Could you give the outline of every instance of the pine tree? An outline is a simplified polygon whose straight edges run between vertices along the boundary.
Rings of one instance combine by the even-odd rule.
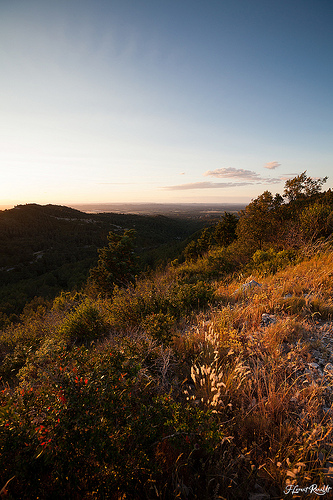
[[[109,245],[99,250],[99,258],[97,266],[91,270],[89,275],[88,284],[94,288],[99,293],[106,295],[111,295],[115,286],[124,287],[134,282],[137,269],[137,264],[138,258],[134,251],[135,230],[126,230],[121,234],[110,231],[108,235]]]

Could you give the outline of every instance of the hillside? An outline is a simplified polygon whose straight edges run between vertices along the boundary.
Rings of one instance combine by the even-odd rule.
[[[135,289],[119,290],[112,299],[93,298],[80,294],[63,294],[54,301],[52,309],[30,312],[20,324],[3,331],[1,336],[2,378],[0,430],[2,485],[12,478],[8,486],[9,498],[163,498],[238,499],[281,498],[292,485],[317,485],[329,491],[332,484],[333,395],[331,389],[333,373],[332,335],[333,289],[332,275],[333,249],[327,244],[300,254],[297,262],[273,274],[253,275],[208,283],[203,281],[185,282],[185,274],[203,273],[203,263],[175,266],[138,282]]]
[[[88,214],[65,206],[28,204],[0,212],[0,313],[10,316],[21,312],[25,304],[36,296],[52,299],[63,290],[69,290],[80,287],[87,277],[90,268],[97,263],[98,249],[106,244],[109,231],[121,231],[128,228],[136,229],[136,252],[140,255],[143,268],[176,253],[179,243],[204,226],[204,222],[191,219],[174,219],[163,216],[130,215],[109,213]]]

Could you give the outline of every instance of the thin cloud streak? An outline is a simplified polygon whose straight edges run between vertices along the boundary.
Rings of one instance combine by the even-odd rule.
[[[246,186],[252,183],[247,182],[228,182],[224,183],[204,182],[194,182],[196,183],[192,183],[170,186],[166,186],[161,189],[174,191],[177,190],[182,190],[201,189],[228,188]]]

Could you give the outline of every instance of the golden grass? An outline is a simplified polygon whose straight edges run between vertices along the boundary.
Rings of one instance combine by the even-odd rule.
[[[333,252],[314,255],[300,263],[278,272],[274,276],[239,278],[227,284],[222,282],[217,284],[217,292],[223,299],[223,304],[198,318],[197,324],[189,334],[196,358],[191,367],[192,388],[186,391],[187,398],[195,403],[214,407],[229,428],[228,433],[235,436],[239,445],[245,449],[262,476],[283,489],[286,485],[312,481],[328,485],[329,478],[325,462],[333,453],[333,426],[331,422],[333,399],[331,392],[331,381],[320,374],[314,364],[313,351],[320,352],[324,363],[329,361],[330,353],[322,343],[317,320],[330,320],[333,310],[332,296],[333,288]],[[263,313],[274,315],[276,321],[266,327],[260,323]],[[253,279],[261,284],[245,291],[241,289],[242,284]]]

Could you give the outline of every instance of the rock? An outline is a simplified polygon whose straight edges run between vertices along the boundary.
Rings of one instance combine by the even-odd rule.
[[[254,280],[252,280],[248,282],[243,284],[242,286],[235,291],[233,295],[236,295],[240,293],[245,293],[249,291],[254,288],[258,287],[262,287],[263,286]]]
[[[265,327],[271,324],[277,323],[276,322],[276,317],[275,315],[271,315],[267,313],[263,313],[262,316],[261,322],[260,324]]]
[[[263,286],[254,280],[250,280],[252,281],[246,283],[242,285],[242,289],[245,290],[253,288],[258,286],[259,287]]]

